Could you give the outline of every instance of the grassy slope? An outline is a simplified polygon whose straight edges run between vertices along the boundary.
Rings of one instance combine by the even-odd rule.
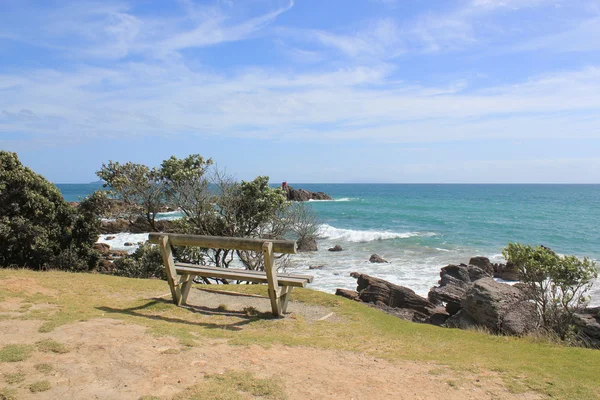
[[[299,318],[270,319],[260,315],[243,321],[225,316],[209,316],[176,307],[170,303],[152,298],[168,293],[167,282],[121,278],[103,275],[75,274],[60,272],[35,272],[20,270],[0,270],[0,302],[5,297],[21,297],[24,302],[57,304],[60,311],[53,314],[39,309],[23,314],[19,318],[41,319],[46,321],[39,330],[47,332],[63,324],[99,317],[115,318],[149,327],[151,334],[176,336],[185,344],[194,345],[197,335],[230,339],[229,344],[238,345],[257,344],[267,346],[274,343],[356,351],[392,360],[427,361],[475,374],[490,371],[498,372],[509,388],[515,392],[533,390],[552,397],[586,399],[599,399],[600,375],[600,351],[562,347],[547,343],[537,343],[529,339],[492,336],[483,333],[440,328],[406,322],[360,304],[336,296],[309,290],[295,290],[292,295],[294,300],[326,306],[344,317],[344,322],[322,322],[308,323]],[[7,290],[3,279],[34,279],[44,288],[56,290],[55,294],[28,293]],[[266,286],[238,285],[233,290],[266,295]]]

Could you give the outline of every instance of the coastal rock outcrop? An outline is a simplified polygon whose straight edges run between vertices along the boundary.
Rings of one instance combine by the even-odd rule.
[[[328,249],[328,251],[332,252],[336,252],[343,251],[343,248],[338,244],[337,244],[333,247]]]
[[[411,289],[401,286],[393,284],[387,281],[364,274],[354,272],[350,275],[357,279],[357,289],[355,293],[344,289],[338,289],[335,294],[367,303],[381,309],[386,312],[411,321],[429,323],[440,325],[444,323],[448,315],[443,308],[437,307],[432,303],[426,299],[418,295]]]
[[[281,187],[284,191],[288,201],[298,201],[321,200],[333,200],[329,195],[323,192],[311,192],[307,190],[303,189],[293,189],[293,187],[288,185],[284,182]]]
[[[492,276],[479,267],[471,265],[468,266],[464,264],[456,265],[451,264],[444,267],[440,270],[440,277],[439,286],[431,288],[428,294],[428,299],[433,303],[437,305],[446,304],[446,311],[451,315],[457,314],[462,307],[461,303],[467,292],[471,288],[473,282],[485,277]]]
[[[509,285],[497,282],[488,277],[477,280],[467,292],[461,303],[462,307],[461,313],[466,313],[481,326],[485,327],[492,332],[513,335],[522,335],[537,328],[539,324],[539,316],[534,304],[528,301],[526,295],[520,290]],[[447,323],[452,324],[452,320]]]
[[[372,254],[370,257],[369,261],[372,263],[387,263],[389,262],[378,255],[376,254]]]
[[[469,261],[469,265],[472,265],[480,268],[484,271],[489,275],[492,276],[494,273],[494,265],[490,262],[489,258],[481,256],[475,256],[477,257],[472,257]]]
[[[582,340],[593,347],[600,348],[600,307],[589,307],[582,312],[574,314],[574,324],[584,336]]]

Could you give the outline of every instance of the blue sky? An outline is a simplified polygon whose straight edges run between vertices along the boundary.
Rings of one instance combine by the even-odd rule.
[[[107,160],[140,162],[155,166],[168,157],[201,153],[241,180],[268,174],[273,181],[316,182],[600,183],[600,0],[378,0],[112,1],[54,1],[0,0],[0,148],[17,152],[23,163],[57,183],[95,181],[95,172]]]

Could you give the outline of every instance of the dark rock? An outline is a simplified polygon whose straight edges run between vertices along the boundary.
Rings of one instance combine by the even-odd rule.
[[[450,264],[440,270],[440,279],[438,287],[432,287],[428,294],[428,298],[432,303],[439,305],[446,302],[446,311],[451,315],[457,313],[461,308],[461,302],[471,285],[471,281],[469,271],[469,267],[463,264],[455,265]]]
[[[522,291],[507,284],[499,283],[490,278],[482,278],[475,282],[467,292],[465,297],[461,303],[464,312],[468,313],[478,324],[487,328],[492,332],[520,335],[535,329],[539,323],[539,317],[533,304],[528,302],[526,296]]]
[[[443,308],[441,307],[437,307],[432,313],[424,322],[427,323],[438,326],[440,326],[444,325],[446,321],[449,317],[450,316],[448,312]]]
[[[489,277],[493,276],[493,272],[491,273],[490,273],[480,267],[469,265],[468,270],[468,272],[471,282],[473,282],[477,280],[485,277]]]
[[[472,265],[480,268],[484,271],[491,276],[494,274],[494,267],[493,265],[487,257],[479,256],[475,256],[477,257],[472,257],[469,261],[469,265]]]
[[[370,257],[369,261],[372,263],[388,263],[388,261],[382,258],[376,254],[372,254]]]
[[[318,249],[316,240],[313,238],[309,238],[305,237],[303,238],[297,242],[297,250],[301,252],[308,252],[317,251]]]
[[[135,244],[130,242],[126,242],[125,244],[124,242],[124,246],[128,247],[136,245]]]
[[[110,249],[110,245],[109,245],[105,243],[94,243],[92,247],[93,249],[98,251],[101,253],[107,253]]]
[[[103,240],[112,240],[116,238],[116,236],[108,236]]]
[[[367,303],[372,303],[379,306],[383,305],[396,308],[407,308],[418,312],[428,317],[436,310],[436,306],[426,299],[416,294],[415,292],[408,288],[393,284],[384,280],[364,274],[359,274],[354,272],[350,275],[357,279],[358,286],[357,291],[361,300]]]
[[[538,314],[534,303],[526,301],[521,301],[513,306],[503,317],[501,327],[502,333],[516,336],[520,336],[535,329],[538,326],[537,319]]]
[[[461,310],[446,320],[445,325],[449,328],[468,329],[472,329],[478,327],[478,322],[465,311]]]
[[[339,245],[337,244],[333,247],[328,249],[328,251],[334,252],[343,251],[343,248]]]
[[[355,291],[344,289],[338,288],[335,293],[335,295],[341,296],[349,299],[357,301],[361,301],[359,297],[359,293]]]
[[[282,187],[286,195],[287,200],[292,201],[298,201],[321,200],[333,200],[330,196],[325,193],[321,192],[311,192],[304,189],[295,189],[287,184],[283,184]]]
[[[318,266],[309,266],[310,271],[311,270],[322,269],[324,268],[324,265],[320,265]]]
[[[519,281],[520,279],[520,274],[517,266],[511,262],[507,262],[507,263],[501,271],[499,271],[499,278],[500,278],[507,281]]]
[[[584,336],[582,340],[592,347],[600,348],[600,307],[595,307],[591,308],[587,308],[583,312],[574,314],[574,324]]]

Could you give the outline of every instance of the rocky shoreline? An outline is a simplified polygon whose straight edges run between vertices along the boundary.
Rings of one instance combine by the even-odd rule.
[[[493,264],[485,257],[472,257],[468,264],[450,265],[441,268],[438,285],[430,289],[427,298],[418,295],[412,290],[369,275],[354,272],[350,275],[357,279],[357,291],[338,289],[335,294],[369,305],[406,320],[451,328],[468,329],[484,329],[495,334],[521,336],[533,332],[540,327],[540,319],[535,306],[531,299],[526,286],[519,283],[512,285],[493,280],[497,277],[506,280],[518,280],[518,273],[513,265]],[[584,337],[582,339],[593,347],[600,347],[600,307],[591,307],[575,315],[575,322]]]

